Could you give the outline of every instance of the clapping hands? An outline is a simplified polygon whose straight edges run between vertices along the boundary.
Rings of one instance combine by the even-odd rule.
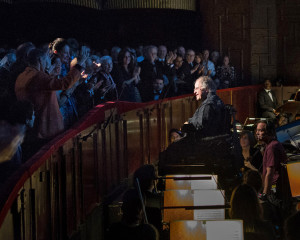
[[[168,64],[172,64],[175,59],[176,59],[177,55],[178,54],[171,52],[173,51],[169,51],[169,52],[166,57],[166,61]]]

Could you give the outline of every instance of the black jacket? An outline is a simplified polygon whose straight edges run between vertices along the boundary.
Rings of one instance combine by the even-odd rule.
[[[210,92],[194,114],[193,117],[188,120],[188,123],[193,125],[197,132],[203,137],[216,136],[224,133],[223,127],[224,129],[225,108],[224,104],[221,99],[217,96],[215,92]]]
[[[273,91],[271,89],[272,98],[273,96],[273,102],[271,99],[268,93],[264,90],[263,90],[258,93],[258,114],[261,116],[263,112],[273,112],[273,109],[277,109],[276,108],[278,104],[277,99]]]

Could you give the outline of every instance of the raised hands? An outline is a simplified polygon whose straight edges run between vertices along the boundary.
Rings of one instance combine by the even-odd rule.
[[[85,66],[85,63],[89,56],[90,52],[90,48],[86,46],[82,46],[81,49],[80,53],[78,57],[79,58],[74,58],[71,63],[71,67],[76,66],[74,65],[78,64],[83,67]]]
[[[133,72],[133,76],[135,83],[135,84],[139,84],[138,83],[140,80],[140,75],[139,77],[141,70],[141,68],[137,66],[137,68],[136,66]]]
[[[177,55],[177,54],[171,51],[169,51],[168,55],[167,53],[166,60],[167,64],[172,64],[175,59],[176,59]]]

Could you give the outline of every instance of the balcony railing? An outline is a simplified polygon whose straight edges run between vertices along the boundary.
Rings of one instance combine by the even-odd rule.
[[[106,196],[111,193],[140,166],[146,163],[151,163],[158,160],[159,152],[165,149],[168,145],[168,131],[172,128],[179,128],[194,112],[200,103],[194,100],[192,94],[180,97],[145,103],[109,102],[94,108],[79,122],[70,129],[50,142],[22,166],[17,171],[8,181],[0,196],[0,239],[13,239],[17,234],[17,239],[68,239],[76,232],[80,231],[81,225],[87,220],[93,209],[102,204]],[[236,119],[243,122],[247,116],[255,117],[256,96],[260,86],[246,87],[222,90],[217,92],[225,104],[233,104],[237,111]],[[275,89],[279,94],[285,92],[281,88]]]

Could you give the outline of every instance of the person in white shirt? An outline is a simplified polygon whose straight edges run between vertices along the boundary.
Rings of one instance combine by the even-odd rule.
[[[274,92],[273,92],[271,88],[272,86],[271,81],[268,79],[267,78],[264,82],[264,89],[259,92],[258,95],[258,113],[259,117],[261,117],[275,119],[278,114],[276,112],[276,110],[275,110],[278,105],[278,102]]]

